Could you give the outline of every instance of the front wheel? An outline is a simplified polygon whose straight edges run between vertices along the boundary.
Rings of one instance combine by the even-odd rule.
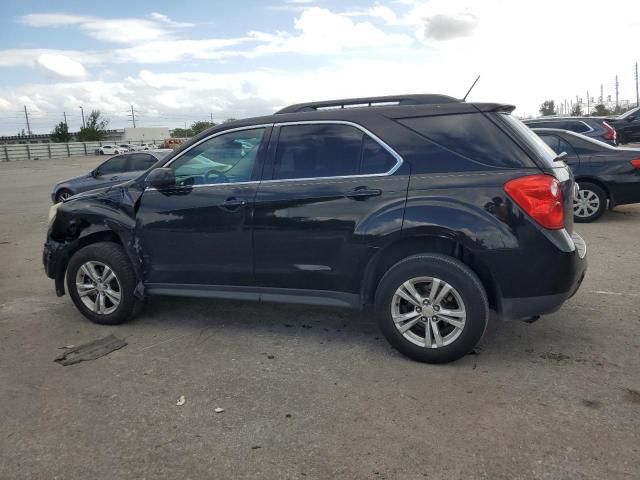
[[[577,196],[573,201],[574,221],[580,223],[589,223],[598,219],[605,211],[607,204],[607,194],[599,185],[587,182],[579,182],[579,190]]]
[[[427,363],[444,363],[456,360],[470,352],[481,339],[488,323],[489,311],[488,299],[482,284],[474,272],[455,258],[438,254],[419,254],[407,258],[397,263],[383,276],[376,293],[376,307],[378,324],[384,335],[393,347],[414,360]]]
[[[110,242],[101,242],[86,246],[75,253],[69,262],[67,270],[67,285],[73,302],[83,315],[92,321],[99,324],[114,325],[123,323],[133,317],[138,311],[141,304],[139,299],[135,297],[134,292],[136,284],[136,278],[128,258],[120,245]]]

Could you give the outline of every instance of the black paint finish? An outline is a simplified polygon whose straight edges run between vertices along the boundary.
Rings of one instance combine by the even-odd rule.
[[[379,279],[392,264],[409,255],[427,251],[450,254],[467,263],[479,276],[490,296],[492,307],[507,317],[527,317],[554,310],[577,289],[585,273],[586,261],[578,252],[572,239],[571,207],[574,178],[564,164],[553,165],[533,153],[530,145],[493,116],[511,108],[493,104],[448,103],[441,105],[413,105],[283,114],[236,122],[209,130],[191,141],[159,165],[169,165],[174,157],[209,136],[226,130],[276,123],[273,134],[263,139],[254,176],[250,182],[209,185],[196,184],[157,190],[146,188],[143,176],[125,184],[92,192],[62,204],[49,232],[44,254],[46,273],[59,284],[70,255],[86,243],[107,238],[123,243],[139,278],[137,293],[239,298],[358,306],[371,302]],[[353,122],[378,137],[402,157],[403,162],[390,174],[273,181],[278,135],[278,122],[323,121]],[[399,120],[452,113],[466,119],[478,115],[514,154],[515,166],[491,165],[490,151],[475,159],[472,150],[456,151],[445,134],[418,132],[402,124]],[[536,224],[504,193],[503,185],[512,178],[541,173],[553,174],[561,183],[568,217],[564,229],[549,231]],[[482,145],[501,145],[497,137]]]

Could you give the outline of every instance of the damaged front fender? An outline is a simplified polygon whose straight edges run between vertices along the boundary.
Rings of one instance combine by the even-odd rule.
[[[73,254],[84,246],[101,241],[112,241],[123,246],[138,280],[135,294],[139,297],[144,297],[142,256],[139,250],[135,234],[137,204],[144,189],[134,181],[125,184],[93,191],[73,197],[58,207],[56,216],[49,228],[43,254],[43,262],[47,275],[55,281],[56,295],[61,296],[65,294],[64,279],[68,263]]]

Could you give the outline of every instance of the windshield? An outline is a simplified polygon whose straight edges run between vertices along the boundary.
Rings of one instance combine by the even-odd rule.
[[[545,142],[520,120],[512,115],[507,113],[501,113],[497,116],[506,123],[508,127],[517,137],[521,141],[540,159],[548,166],[555,167],[554,162],[557,156],[557,155]]]

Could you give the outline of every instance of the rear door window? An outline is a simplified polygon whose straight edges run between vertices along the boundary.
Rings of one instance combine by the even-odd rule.
[[[157,162],[156,158],[151,155],[142,153],[137,153],[129,156],[129,160],[128,171],[142,171],[146,170],[152,166]]]
[[[567,129],[578,133],[582,133],[587,132],[591,130],[591,128],[583,122],[581,121],[567,121]]]
[[[353,126],[336,124],[309,124],[307,125],[293,125],[281,127],[276,153],[273,179],[289,179],[346,176],[358,174],[360,166],[361,149],[364,133]]]
[[[531,128],[547,128],[566,129],[567,125],[566,121],[537,121],[533,122],[527,122],[527,126]]]
[[[125,171],[126,165],[127,155],[119,155],[108,160],[101,165],[98,169],[100,174],[108,174],[121,173]]]
[[[365,135],[363,141],[360,174],[382,174],[390,171],[397,163],[396,158],[380,144],[367,135]]]
[[[489,166],[501,168],[518,168],[534,166],[522,149],[488,118],[480,113],[466,114],[448,115],[410,118],[399,120],[400,123],[433,142],[470,160]],[[531,131],[523,125],[522,126],[534,135]]]

